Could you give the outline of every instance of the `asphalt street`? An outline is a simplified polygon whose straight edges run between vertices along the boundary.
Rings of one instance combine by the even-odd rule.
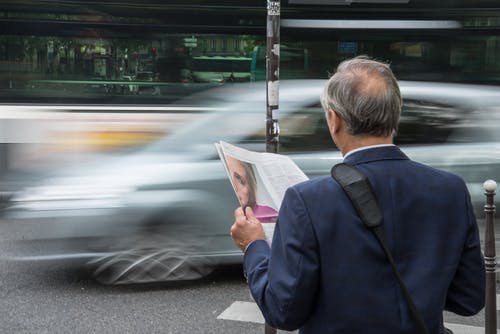
[[[264,333],[263,318],[251,298],[239,265],[218,268],[211,276],[199,281],[137,285],[110,286],[102,285],[94,281],[88,273],[70,262],[58,263],[16,263],[0,260],[0,333],[52,334],[67,333],[181,333],[239,333],[243,334]],[[484,312],[472,317],[462,317],[449,313],[444,313],[445,323],[458,334],[469,334],[484,333]],[[10,236],[5,233],[9,230],[0,221],[0,252],[8,246]]]

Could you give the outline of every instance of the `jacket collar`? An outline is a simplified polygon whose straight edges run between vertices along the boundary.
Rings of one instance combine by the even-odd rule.
[[[363,163],[384,160],[409,160],[409,158],[401,151],[399,147],[395,146],[385,146],[381,147],[377,147],[369,148],[355,152],[349,155],[344,159],[344,163],[352,165],[355,165]]]

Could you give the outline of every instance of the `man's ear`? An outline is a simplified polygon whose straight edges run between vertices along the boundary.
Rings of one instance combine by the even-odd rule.
[[[330,132],[332,132],[334,134],[338,133],[342,125],[341,124],[341,119],[336,113],[333,109],[329,109],[329,115],[330,123],[329,121]]]

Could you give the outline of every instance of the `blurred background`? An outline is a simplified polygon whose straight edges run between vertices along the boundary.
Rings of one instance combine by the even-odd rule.
[[[14,261],[79,261],[102,282],[113,284],[192,279],[207,275],[220,263],[239,263],[243,256],[233,245],[228,233],[237,201],[212,143],[222,140],[253,150],[265,151],[266,6],[252,1],[115,1],[4,1],[0,3],[0,221],[12,242],[2,255]],[[289,154],[310,177],[325,175],[342,158],[330,138],[319,100],[325,82],[341,60],[364,54],[388,62],[400,81],[404,102],[401,124],[395,141],[414,159],[459,174],[467,181],[479,219],[484,201],[482,183],[488,178],[500,180],[500,87],[500,7],[496,1],[444,1],[412,0],[370,2],[282,0],[280,60],[280,153]]]

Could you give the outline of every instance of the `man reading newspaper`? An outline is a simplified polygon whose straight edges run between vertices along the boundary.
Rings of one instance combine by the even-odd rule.
[[[252,152],[225,142],[221,142],[215,144],[220,157],[228,175],[241,207],[245,207],[251,208],[256,218],[261,222],[269,243],[271,242],[275,224],[278,215],[278,211],[285,192],[288,187],[308,179],[307,177],[289,157],[275,154]]]
[[[443,322],[443,309],[465,316],[475,314],[484,306],[485,290],[485,273],[477,226],[468,191],[463,180],[457,176],[410,160],[393,142],[400,115],[402,102],[398,84],[388,65],[363,57],[341,62],[336,72],[327,82],[321,99],[333,140],[344,156],[344,163],[355,166],[369,179],[383,213],[382,228],[397,268],[429,332],[435,334],[445,333]],[[366,228],[340,185],[330,175],[302,182],[288,189],[281,204],[271,247],[266,241],[262,226],[250,207],[236,209],[231,235],[244,254],[244,269],[252,295],[270,326],[287,330],[300,329],[300,333],[373,334],[419,334],[396,278],[380,244],[370,230]]]

